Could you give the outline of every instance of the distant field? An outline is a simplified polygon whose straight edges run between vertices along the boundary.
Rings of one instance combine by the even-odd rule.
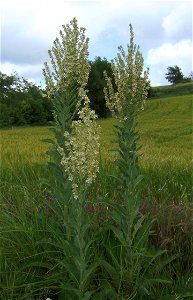
[[[149,100],[144,111],[140,114],[138,122],[138,128],[141,138],[139,142],[142,147],[141,149],[142,155],[141,160],[142,164],[159,163],[170,162],[179,165],[190,166],[192,158],[192,118],[191,114],[192,108],[192,95],[173,97],[156,100]],[[49,149],[49,144],[44,143],[40,140],[48,138],[52,135],[51,134],[47,127],[28,127],[24,128],[16,128],[0,131],[1,137],[1,157],[2,163],[7,162],[11,163],[23,160],[32,163],[40,162],[48,160],[48,156],[44,153]],[[102,155],[105,159],[109,159],[109,150],[112,146],[112,142],[114,138],[113,124],[117,123],[115,119],[98,120],[98,122],[102,128],[101,139],[101,151]]]

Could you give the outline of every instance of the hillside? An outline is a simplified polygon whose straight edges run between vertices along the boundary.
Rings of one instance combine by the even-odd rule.
[[[185,95],[187,96],[170,97],[148,101],[145,110],[140,115],[138,121],[138,129],[141,136],[140,143],[142,144],[143,160],[144,163],[148,161],[148,165],[150,162],[159,162],[161,157],[162,162],[167,160],[172,161],[178,161],[178,163],[183,163],[187,164],[191,160],[192,122],[192,104],[193,100],[191,95]],[[100,120],[99,122],[103,130],[102,139],[103,150],[106,152],[113,138],[113,125],[117,122],[114,119]]]
[[[193,80],[192,82],[175,84],[176,85],[168,85],[164,86],[152,87],[150,88],[148,98],[156,98],[171,97],[175,96],[188,95],[193,94]]]

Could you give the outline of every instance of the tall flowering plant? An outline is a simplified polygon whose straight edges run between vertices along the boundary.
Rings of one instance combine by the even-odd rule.
[[[143,71],[143,58],[139,48],[134,43],[134,34],[132,26],[130,24],[130,42],[127,47],[127,54],[121,45],[117,56],[112,63],[112,68],[115,80],[115,89],[114,91],[111,79],[105,74],[107,86],[104,90],[107,106],[115,117],[119,119],[119,123],[116,127],[117,141],[118,146],[116,150],[118,154],[118,158],[115,162],[118,168],[116,189],[118,193],[117,201],[111,205],[111,217],[113,221],[111,225],[107,227],[107,234],[104,239],[104,246],[107,252],[107,257],[103,264],[105,270],[111,278],[111,291],[116,290],[114,294],[114,299],[124,295],[123,299],[141,299],[149,294],[149,284],[153,280],[148,274],[150,268],[155,259],[164,253],[163,252],[151,253],[148,246],[148,240],[151,226],[151,222],[145,216],[141,215],[139,210],[141,201],[140,190],[140,184],[142,177],[140,173],[138,162],[138,134],[136,130],[136,120],[139,110],[143,109],[149,84],[148,75],[148,70]],[[114,245],[114,240],[116,240],[116,248]],[[111,234],[114,238],[110,239]],[[159,282],[158,278],[155,279]]]
[[[127,54],[122,46],[119,46],[119,51],[116,58],[111,64],[114,76],[116,90],[113,89],[112,80],[108,77],[106,73],[104,74],[106,79],[107,87],[104,89],[106,104],[114,116],[120,120],[119,124],[116,128],[119,147],[117,151],[118,151],[120,157],[117,161],[119,168],[123,186],[125,191],[130,192],[136,186],[133,182],[138,176],[138,161],[137,142],[138,136],[136,130],[136,117],[139,110],[144,108],[145,101],[149,85],[148,74],[148,70],[143,71],[143,58],[139,48],[134,42],[134,34],[132,26],[130,24],[130,42],[127,46]],[[122,196],[123,192],[120,193]]]
[[[98,157],[99,153],[99,128],[96,123],[97,116],[94,111],[90,109],[90,101],[86,93],[85,87],[87,85],[90,67],[88,60],[88,43],[89,39],[85,36],[85,28],[78,26],[76,18],[74,18],[69,25],[63,25],[63,30],[60,31],[60,37],[55,40],[52,49],[48,51],[51,61],[51,67],[45,61],[43,72],[45,78],[47,95],[52,99],[54,107],[54,113],[56,121],[62,135],[58,140],[57,151],[60,157],[60,160],[66,175],[71,182],[74,197],[78,199],[78,192],[83,184],[85,188],[95,180],[97,172],[99,171]],[[67,95],[67,91],[71,93]],[[57,137],[59,136],[57,131]]]
[[[88,60],[88,39],[85,35],[85,29],[78,26],[76,18],[74,18],[69,25],[64,25],[60,33],[60,39],[58,38],[54,41],[54,45],[49,52],[51,64],[45,63],[43,71],[46,84],[46,90],[53,103],[56,126],[53,130],[56,138],[56,142],[51,141],[54,145],[50,152],[55,161],[51,163],[53,178],[53,182],[57,185],[53,188],[55,200],[59,202],[61,213],[64,217],[62,221],[62,225],[65,229],[63,242],[64,246],[63,254],[59,263],[61,270],[68,274],[64,283],[62,284],[59,299],[90,299],[92,292],[88,292],[91,286],[90,282],[98,266],[98,262],[93,262],[92,250],[91,247],[93,242],[92,237],[95,231],[90,229],[91,225],[88,218],[85,214],[83,205],[86,200],[86,195],[88,186],[93,183],[99,170],[99,164],[98,160],[99,150],[99,128],[96,123],[97,116],[94,111],[90,109],[90,102],[85,89],[88,79],[90,68]]]

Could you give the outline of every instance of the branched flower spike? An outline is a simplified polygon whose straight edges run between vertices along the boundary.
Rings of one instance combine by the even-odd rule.
[[[128,52],[127,54],[121,45],[118,49],[119,51],[116,58],[111,64],[115,80],[116,91],[113,90],[112,80],[107,76],[107,72],[105,75],[107,86],[104,90],[106,102],[107,107],[109,108],[113,115],[121,119],[126,119],[133,110],[140,109],[144,107],[144,102],[146,98],[149,84],[148,75],[148,70],[143,72],[143,58],[138,46],[137,48],[134,42],[134,34],[133,29],[131,24],[130,27],[130,43],[128,46]]]
[[[90,101],[86,93],[85,87],[87,85],[90,67],[88,60],[88,39],[85,35],[85,28],[78,27],[76,17],[67,25],[63,25],[63,30],[60,31],[60,39],[57,38],[54,42],[54,46],[49,50],[49,54],[51,61],[51,69],[46,62],[43,71],[46,83],[47,92],[56,108],[54,114],[63,135],[63,143],[58,142],[57,150],[61,158],[61,163],[64,167],[65,172],[72,183],[74,197],[78,199],[78,193],[80,186],[85,184],[86,186],[94,181],[99,168],[98,158],[99,152],[99,128],[96,123],[95,119],[97,118],[95,112],[90,109]],[[77,92],[74,98],[76,103],[70,101],[66,101],[65,91],[71,89],[75,84]]]

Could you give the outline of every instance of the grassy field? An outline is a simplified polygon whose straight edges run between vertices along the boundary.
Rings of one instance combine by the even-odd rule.
[[[51,137],[51,132],[45,127],[14,128],[0,131],[1,137],[1,156],[0,207],[2,214],[0,221],[0,299],[5,300],[15,300],[19,299],[44,300],[48,297],[52,300],[79,299],[92,299],[87,297],[72,297],[63,293],[66,288],[66,281],[69,277],[73,287],[77,285],[77,278],[73,270],[89,267],[84,270],[89,283],[85,283],[86,289],[96,290],[101,289],[103,294],[111,289],[111,294],[107,296],[100,294],[93,299],[139,299],[134,292],[143,294],[142,287],[150,295],[139,298],[145,300],[172,299],[177,300],[192,299],[193,295],[192,284],[193,277],[192,270],[193,253],[192,249],[193,223],[192,214],[193,210],[191,194],[192,182],[192,95],[181,96],[147,101],[146,109],[140,114],[138,121],[139,141],[141,155],[140,160],[140,168],[144,178],[141,188],[140,219],[135,223],[131,246],[128,251],[123,240],[122,226],[112,226],[112,220],[116,223],[117,217],[121,217],[118,222],[125,228],[127,237],[127,231],[130,226],[130,219],[117,201],[117,187],[112,176],[117,173],[111,161],[115,158],[113,152],[109,152],[113,145],[115,136],[113,127],[116,123],[116,119],[97,120],[101,127],[101,171],[98,176],[96,182],[88,193],[86,212],[82,221],[73,219],[77,202],[67,210],[74,223],[68,223],[65,202],[71,205],[66,196],[66,187],[63,178],[55,177],[59,173],[49,172],[45,165],[49,158],[45,153],[51,147],[41,140]],[[128,288],[134,293],[132,298],[122,298],[120,290],[129,293]],[[80,257],[77,248],[77,241],[83,244],[84,255]],[[131,257],[132,267],[127,263],[128,269],[123,269],[125,257]],[[100,266],[96,270],[94,265],[90,266],[93,261],[100,262]],[[72,229],[74,233],[74,240],[68,235]],[[117,204],[118,212],[113,210],[113,205]],[[117,284],[119,282],[126,283],[125,287]],[[151,228],[146,227],[152,222]],[[103,260],[106,264],[102,265]]]
[[[183,198],[184,201],[190,199],[191,187],[192,151],[192,95],[188,95],[154,100],[149,100],[144,111],[140,114],[138,122],[138,129],[140,136],[139,144],[141,147],[141,157],[140,164],[142,169],[142,173],[145,174],[146,182],[144,188],[158,198],[174,200]],[[14,169],[18,169],[21,164],[26,162],[31,165],[46,162],[49,158],[46,153],[50,146],[49,144],[42,142],[42,140],[50,137],[51,133],[47,127],[31,127],[27,128],[16,128],[0,131],[1,137],[1,161],[2,169],[8,169],[12,173]],[[98,122],[101,127],[101,155],[104,161],[110,160],[113,156],[113,152],[109,152],[113,145],[114,137],[114,130],[113,126],[118,122],[114,119],[98,120]]]
[[[140,144],[142,147],[142,164],[171,162],[177,165],[183,165],[188,167],[191,163],[192,157],[192,100],[192,95],[182,96],[148,101],[145,109],[141,114],[138,121],[138,130],[141,137]],[[31,163],[36,163],[48,160],[46,153],[50,146],[42,142],[43,139],[49,138],[51,134],[47,127],[27,127],[25,128],[16,128],[0,131],[1,141],[1,156],[2,162],[7,161],[13,162],[21,158]],[[102,129],[101,136],[101,148],[102,154],[105,159],[109,159],[109,150],[111,149],[114,138],[114,130],[113,125],[117,124],[115,119],[107,119],[98,121]]]

